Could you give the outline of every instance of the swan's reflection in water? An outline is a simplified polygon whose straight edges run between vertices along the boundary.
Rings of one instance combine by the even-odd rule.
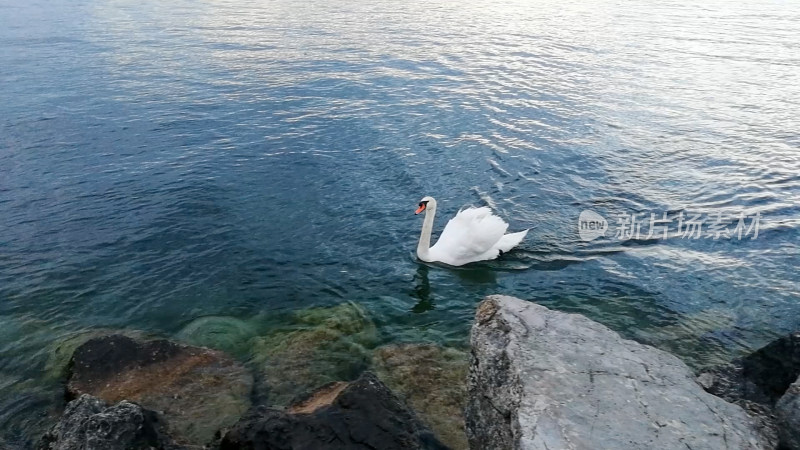
[[[454,272],[464,284],[471,285],[486,284],[490,284],[494,285],[497,284],[496,272],[491,266],[476,266],[465,268],[453,269],[452,272]]]
[[[411,295],[419,301],[412,308],[412,312],[417,313],[422,313],[434,309],[435,305],[431,291],[431,285],[429,277],[429,272],[431,268],[428,264],[419,263],[416,273],[413,279],[414,287]],[[455,268],[436,265],[436,270],[445,270],[455,275],[466,285],[496,285],[497,281],[495,272],[489,266],[475,266],[467,268]]]
[[[429,270],[428,266],[424,264],[419,264],[414,279],[415,286],[412,295],[419,300],[412,308],[412,312],[417,313],[422,313],[433,309],[434,305],[431,296],[431,291],[429,278],[428,274]]]

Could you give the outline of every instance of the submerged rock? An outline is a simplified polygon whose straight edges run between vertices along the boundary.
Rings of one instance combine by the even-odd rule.
[[[466,414],[467,431],[471,448],[485,449],[596,449],[651,448],[758,449],[771,448],[769,442],[760,434],[754,421],[741,408],[705,392],[695,381],[689,368],[674,356],[654,348],[621,338],[617,333],[582,316],[553,311],[536,304],[507,296],[489,296],[479,305],[471,335],[472,353],[468,386],[469,398]]]
[[[249,350],[249,342],[256,334],[255,328],[250,324],[238,318],[227,316],[208,316],[195,319],[182,328],[174,337],[178,340],[193,345],[211,348],[223,351],[232,355],[245,356]]]
[[[404,398],[443,443],[456,450],[464,450],[468,448],[467,438],[465,433],[463,412],[466,405],[466,379],[468,368],[468,354],[452,348],[446,348],[431,344],[401,344],[380,347],[373,352],[373,363],[377,376],[390,388]]]
[[[420,449],[446,449],[410,410],[384,385],[372,373],[365,373],[355,381],[348,383],[332,383],[316,391],[303,400],[292,404],[286,411],[261,407],[252,411],[227,432],[220,443],[220,450],[258,449],[263,450],[313,450],[317,449],[340,450],[379,449],[383,450]]]
[[[295,397],[329,382],[354,379],[369,366],[370,353],[367,349],[377,341],[377,330],[363,308],[353,303],[346,303],[335,307],[325,308],[313,308],[295,313],[293,328],[276,332],[270,335],[254,338],[252,342],[252,361],[260,378],[259,382],[265,402],[273,406],[285,406]]]
[[[142,339],[144,335],[141,332],[129,330],[120,331],[120,330],[113,331],[108,329],[90,329],[72,333],[63,337],[48,347],[48,357],[45,367],[45,379],[58,379],[67,376],[69,363],[76,349],[86,342],[93,338],[114,334],[118,334],[130,337],[136,339]]]
[[[85,394],[69,403],[58,423],[47,433],[43,436],[37,447],[38,450],[91,450],[95,449],[112,450],[124,450],[175,449],[179,448],[164,434],[164,425],[159,419],[156,413],[131,402],[123,401],[110,407],[100,399]]]
[[[174,439],[183,444],[202,445],[210,441],[216,432],[235,423],[250,406],[249,396],[252,388],[252,376],[242,367],[218,351],[184,345],[165,340],[143,341],[120,335],[112,335],[91,339],[76,349],[70,362],[70,374],[67,385],[68,396],[74,398],[87,393],[110,403],[126,400],[133,401],[149,409],[162,412]]]

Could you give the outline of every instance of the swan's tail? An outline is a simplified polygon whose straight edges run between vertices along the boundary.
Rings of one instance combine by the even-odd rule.
[[[516,246],[524,239],[527,234],[529,230],[524,230],[524,231],[513,233],[503,235],[494,247],[505,253],[509,251]]]

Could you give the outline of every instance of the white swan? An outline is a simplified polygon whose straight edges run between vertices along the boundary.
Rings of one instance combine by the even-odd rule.
[[[469,208],[458,212],[455,217],[448,222],[435,245],[430,248],[430,241],[437,203],[433,197],[426,196],[420,202],[415,215],[427,210],[417,250],[417,255],[420,260],[427,262],[440,262],[453,266],[459,266],[472,262],[495,259],[501,254],[510,250],[521,242],[529,230],[508,234],[505,233],[509,225],[499,217],[493,214],[489,207]]]

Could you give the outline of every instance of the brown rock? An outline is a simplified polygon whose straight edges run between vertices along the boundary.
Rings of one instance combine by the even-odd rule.
[[[320,388],[307,398],[299,401],[295,403],[288,408],[287,413],[292,414],[309,414],[313,413],[321,408],[331,405],[342,391],[349,386],[349,382],[334,382]]]
[[[134,401],[146,408],[163,413],[172,435],[177,442],[193,445],[207,444],[218,430],[233,425],[250,406],[249,396],[252,386],[252,377],[242,366],[219,352],[199,347],[186,346],[165,340],[143,341],[120,335],[110,335],[89,340],[76,350],[70,362],[70,374],[67,386],[68,397],[75,398],[83,394],[90,394],[112,404],[124,400]]]

